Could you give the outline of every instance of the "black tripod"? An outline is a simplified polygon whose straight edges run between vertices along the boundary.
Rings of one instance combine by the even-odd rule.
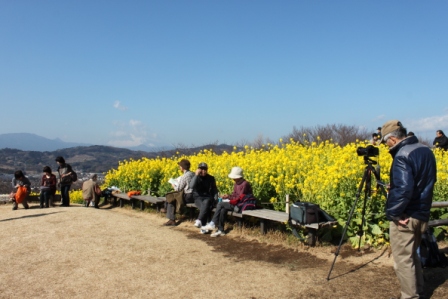
[[[351,208],[348,219],[346,221],[342,236],[339,243],[334,259],[327,277],[327,281],[329,280],[332,271],[343,241],[356,206],[359,199],[364,186],[364,200],[362,212],[362,219],[360,237],[359,241],[358,250],[360,250],[361,239],[362,231],[363,226],[364,228],[365,216],[366,205],[367,199],[371,193],[371,184],[372,172],[376,179],[377,184],[383,192],[387,199],[387,194],[385,189],[385,185],[380,179],[379,169],[378,171],[372,166],[378,163],[372,160],[366,155],[364,157],[364,163],[367,164],[361,182],[359,186],[356,194],[356,198]]]

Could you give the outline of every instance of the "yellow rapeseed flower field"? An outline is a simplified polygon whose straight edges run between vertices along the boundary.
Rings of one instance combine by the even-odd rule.
[[[242,151],[225,152],[219,155],[210,150],[204,150],[195,155],[185,156],[174,156],[170,158],[162,158],[121,161],[117,169],[112,169],[106,174],[105,186],[117,186],[123,191],[136,190],[161,196],[172,189],[168,182],[169,178],[181,176],[176,163],[181,159],[190,159],[193,171],[200,162],[206,162],[209,167],[209,173],[216,178],[218,188],[221,193],[228,193],[232,191],[233,183],[227,176],[233,166],[239,166],[244,169],[245,178],[252,184],[255,196],[262,202],[270,202],[276,210],[285,210],[285,199],[288,194],[292,202],[297,200],[317,203],[323,209],[336,218],[340,225],[328,235],[333,238],[341,235],[342,228],[347,220],[351,208],[357,198],[359,199],[347,233],[354,246],[358,244],[360,231],[364,232],[361,242],[375,246],[384,244],[388,238],[388,223],[384,215],[385,195],[377,189],[375,179],[372,175],[372,192],[366,195],[364,191],[357,197],[357,192],[366,167],[364,156],[358,156],[355,150],[359,147],[365,147],[369,145],[366,141],[358,141],[342,147],[329,141],[300,144],[290,140],[287,144],[282,141],[277,144],[267,144],[258,149],[246,145]],[[438,179],[435,189],[435,201],[447,200],[448,157],[443,151],[435,150],[438,170]],[[373,167],[380,166],[381,181],[389,183],[389,171],[392,159],[386,146],[379,145],[380,156],[371,158],[379,163]],[[365,211],[364,226],[361,213]],[[447,213],[443,209],[437,213]]]

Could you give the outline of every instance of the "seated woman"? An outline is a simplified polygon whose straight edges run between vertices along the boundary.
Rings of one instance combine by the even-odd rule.
[[[50,200],[55,193],[56,191],[57,178],[56,177],[52,172],[51,168],[49,166],[45,166],[43,169],[43,173],[44,173],[41,179],[40,194],[40,208],[49,208],[52,203],[52,200],[50,203]]]
[[[218,226],[218,230],[214,233],[211,234],[211,237],[225,236],[224,225],[228,211],[233,211],[235,206],[236,206],[243,195],[252,194],[252,188],[249,182],[244,179],[243,174],[243,170],[239,167],[233,167],[228,177],[234,180],[234,189],[231,195],[226,194],[222,195],[222,201],[218,203],[217,207],[211,222],[201,228],[204,230],[214,230],[216,225]]]

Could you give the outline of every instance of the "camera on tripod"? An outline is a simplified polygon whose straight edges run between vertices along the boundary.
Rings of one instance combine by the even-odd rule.
[[[369,157],[379,156],[379,148],[376,147],[372,145],[370,145],[365,148],[361,147],[359,147],[357,148],[357,152],[358,156],[362,156]]]

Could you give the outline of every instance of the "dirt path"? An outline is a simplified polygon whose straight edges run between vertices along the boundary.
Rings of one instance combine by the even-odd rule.
[[[63,208],[38,209],[35,205],[29,210],[11,211],[11,205],[0,205],[0,298],[258,298],[389,298],[398,295],[398,283],[392,268],[392,259],[387,252],[379,251],[361,255],[344,247],[335,264],[330,281],[326,280],[334,255],[331,251],[336,248],[325,247],[290,249],[277,245],[270,245],[241,237],[238,232],[232,231],[227,236],[214,239],[207,235],[200,235],[188,220],[176,227],[160,227],[166,219],[156,214],[118,208],[95,209],[78,206]],[[424,272],[431,298],[448,298],[448,269],[431,269]]]

